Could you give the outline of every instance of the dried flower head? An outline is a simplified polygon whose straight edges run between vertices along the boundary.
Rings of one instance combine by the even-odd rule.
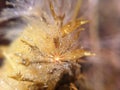
[[[20,17],[24,19],[27,23],[27,26],[25,26],[24,30],[20,37],[15,40],[4,54],[6,58],[6,67],[10,68],[4,73],[2,74],[8,77],[9,75],[10,81],[10,82],[14,84],[15,88],[17,88],[17,90],[42,90],[40,89],[41,88],[35,89],[35,88],[39,87],[35,85],[39,85],[41,87],[42,84],[44,88],[46,86],[45,83],[41,84],[41,82],[46,82],[49,87],[49,84],[46,78],[48,71],[54,69],[57,63],[55,62],[59,62],[63,64],[65,64],[66,65],[59,70],[63,69],[67,68],[65,67],[69,68],[69,63],[67,67],[65,62],[73,62],[79,60],[81,57],[93,55],[88,51],[84,50],[80,45],[79,40],[79,35],[82,30],[84,29],[81,27],[89,21],[82,19],[84,18],[77,18],[79,11],[81,0],[76,0],[76,4],[71,0],[20,0],[16,0],[11,3],[7,3],[14,5],[14,9],[5,9],[2,15],[5,18],[1,18],[1,21],[15,17]],[[14,83],[16,82],[11,80],[12,79],[19,81],[19,82],[22,81],[21,85],[17,82],[18,86]],[[72,6],[72,3],[76,5],[73,11],[71,10]],[[69,16],[68,13],[69,10],[73,13]],[[62,75],[60,73],[62,72],[58,72],[57,76],[58,76]],[[34,89],[27,89],[32,86],[33,86],[35,87],[31,87]],[[7,15],[8,11],[12,15]],[[67,19],[69,18],[68,17],[72,19],[68,20]],[[43,62],[44,66],[41,65]],[[8,88],[10,89],[8,90],[14,90],[12,89]],[[50,90],[54,90],[52,89],[47,89]],[[7,90],[9,89],[5,89],[3,90]],[[61,67],[62,66],[57,65]],[[42,6],[45,5],[47,6]],[[1,90],[1,85],[0,88]]]

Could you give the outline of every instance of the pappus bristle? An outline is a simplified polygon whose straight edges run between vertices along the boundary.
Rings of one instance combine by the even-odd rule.
[[[88,21],[84,19],[79,17],[79,19],[77,16],[79,12],[80,4],[81,0],[76,0],[76,4],[73,0],[15,0],[15,1],[11,3],[15,5],[13,9],[8,9],[4,10],[2,14],[4,18],[0,19],[2,20],[0,21],[12,18],[19,17],[24,21],[27,23],[21,35],[13,42],[11,44],[8,49],[4,54],[6,59],[6,73],[3,73],[3,76],[6,75],[5,80],[10,79],[10,80],[6,82],[14,84],[10,86],[16,87],[13,89],[24,90],[43,90],[46,86],[47,83],[47,87],[51,87],[46,90],[54,90],[56,83],[60,80],[58,77],[62,78],[61,77],[64,72],[70,73],[71,65],[73,65],[75,60],[75,62],[81,58],[81,57],[93,55],[90,52],[85,50],[80,46],[79,37],[80,32],[83,30],[83,25],[87,23]],[[55,71],[57,67],[57,73],[54,73],[55,77],[51,76],[49,79],[48,77],[53,74],[48,74],[51,70]],[[41,83],[45,83],[39,88],[37,88],[40,83],[41,86]],[[14,13],[9,16],[7,12]],[[72,11],[72,5],[76,6],[74,7]],[[50,82],[54,81],[55,82],[51,84]],[[59,6],[58,2],[62,4]],[[70,15],[67,14],[71,11]],[[70,62],[68,63],[65,62]],[[37,86],[35,85],[38,84]]]

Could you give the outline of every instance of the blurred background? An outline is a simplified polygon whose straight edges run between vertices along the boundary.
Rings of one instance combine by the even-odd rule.
[[[90,89],[88,90],[120,90],[120,4],[119,6],[120,0],[83,0],[82,5],[81,11],[80,12],[80,16],[86,17],[89,21],[89,24],[85,26],[86,28],[86,30],[85,31],[81,33],[81,44],[86,48],[87,48],[96,53],[96,56],[93,57],[83,58],[87,60],[87,62],[85,63],[83,63],[83,72],[86,77],[86,81],[85,83]],[[21,26],[24,26],[24,24],[20,18],[12,18],[12,19],[4,21],[5,22],[0,22],[0,45],[7,45],[17,37],[21,31],[22,31]],[[5,2],[10,0],[4,0],[0,0],[0,16],[3,9],[4,8],[12,8],[12,6],[10,5],[6,5]],[[12,1],[14,1],[15,0],[11,0]]]

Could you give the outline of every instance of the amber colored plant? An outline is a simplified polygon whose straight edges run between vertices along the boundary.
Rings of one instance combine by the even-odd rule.
[[[6,58],[4,67],[1,70],[2,74],[0,76],[0,90],[43,90],[47,87],[47,90],[54,90],[56,84],[59,80],[58,79],[54,79],[55,83],[54,81],[52,85],[52,80],[49,81],[50,78],[56,77],[60,77],[63,72],[58,69],[57,67],[58,65],[60,69],[66,69],[66,67],[69,69],[70,68],[68,63],[73,63],[78,61],[76,60],[80,60],[81,57],[93,55],[89,51],[85,50],[84,49],[83,47],[79,45],[79,35],[82,30],[84,29],[81,27],[89,21],[82,19],[84,18],[77,18],[77,15],[79,11],[81,0],[79,0],[73,13],[73,17],[72,20],[65,23],[64,22],[66,16],[65,14],[59,15],[57,15],[52,0],[47,0],[47,1],[49,5],[50,12],[53,18],[53,23],[48,22],[47,18],[50,16],[47,16],[45,12],[41,14],[37,11],[39,10],[37,7],[36,12],[33,8],[34,12],[33,13],[28,15],[24,14],[21,17],[28,22],[23,32],[9,47],[4,53],[5,58]],[[57,74],[58,75],[54,74],[50,76],[49,79],[47,74],[51,69],[52,71],[55,69],[55,66],[58,70]],[[1,21],[3,20],[5,19],[1,19]],[[64,65],[68,65],[68,66],[66,66]],[[36,0],[31,0],[34,1]],[[56,2],[55,0],[54,3]]]

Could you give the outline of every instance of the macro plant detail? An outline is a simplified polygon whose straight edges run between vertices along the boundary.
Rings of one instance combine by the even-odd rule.
[[[82,0],[77,0],[76,3],[74,11],[73,9],[72,19],[65,22],[67,15],[64,11],[61,15],[57,14],[56,9],[55,3],[59,2],[64,2],[65,6],[67,5],[64,1],[54,0],[30,0],[32,1],[26,0],[16,0],[12,2],[9,2],[9,4],[14,6],[14,8],[12,9],[5,9],[3,12],[3,16],[0,20],[1,21],[2,21],[16,17],[19,17],[23,19],[26,23],[26,24],[23,31],[19,37],[11,43],[11,44],[3,53],[3,54],[5,58],[5,62],[2,68],[1,67],[0,84],[0,90],[58,90],[58,88],[65,88],[64,84],[68,85],[67,88],[71,90],[77,90],[77,86],[74,85],[75,80],[78,80],[75,78],[79,77],[80,71],[80,64],[78,64],[78,60],[80,63],[80,58],[93,55],[90,51],[85,50],[81,45],[80,47],[79,35],[80,37],[80,32],[84,30],[83,26],[88,22],[88,21],[82,18],[78,18],[77,16],[79,12],[81,1]],[[48,6],[45,6],[50,10],[48,10],[51,16],[47,15],[47,12],[43,10],[39,7],[40,1],[41,3],[46,2]],[[64,75],[66,75],[72,80],[67,79],[67,84],[65,83],[63,84],[59,83]],[[4,16],[7,12],[11,12],[11,11],[15,14],[8,17]],[[68,2],[72,5],[72,0],[65,0]],[[27,10],[22,12],[21,8]],[[21,5],[24,3],[26,6]],[[78,69],[78,73],[75,71]],[[58,86],[61,85],[61,87]]]

